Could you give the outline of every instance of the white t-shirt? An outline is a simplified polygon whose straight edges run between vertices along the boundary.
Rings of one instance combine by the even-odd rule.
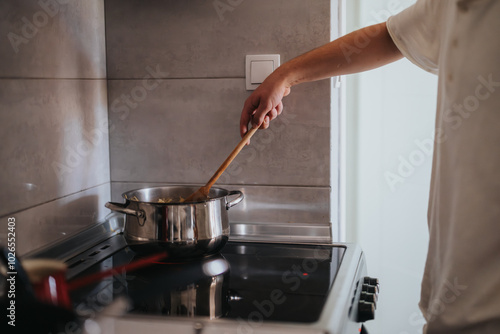
[[[430,240],[421,293],[420,307],[427,321],[424,331],[429,334],[440,333],[463,333],[500,334],[500,0],[419,0],[416,4],[388,20],[388,29],[396,45],[409,60],[424,69],[438,75],[438,95],[434,152],[428,218]]]

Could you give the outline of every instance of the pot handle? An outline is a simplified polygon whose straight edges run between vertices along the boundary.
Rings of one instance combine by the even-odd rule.
[[[243,200],[244,196],[242,192],[238,190],[233,190],[235,191],[230,191],[227,196],[238,195],[240,195],[234,199],[233,200],[226,203],[226,210],[228,210],[232,207],[239,203]]]
[[[111,210],[130,215],[135,216],[138,218],[143,219],[145,218],[145,212],[141,210],[137,211],[132,209],[128,209],[127,207],[127,203],[126,203],[106,202],[105,207]]]

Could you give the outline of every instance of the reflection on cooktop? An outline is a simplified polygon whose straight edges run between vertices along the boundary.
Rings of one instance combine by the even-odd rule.
[[[129,312],[133,313],[168,316],[204,316],[212,319],[221,317],[247,320],[251,322],[276,321],[298,322],[304,323],[317,321],[320,315],[344,253],[345,248],[326,245],[299,245],[285,244],[229,242],[219,255],[179,263],[168,261],[158,261],[148,267],[130,272],[120,272],[99,282],[73,292],[71,296],[77,313],[82,316],[93,316],[119,296],[127,296],[131,301],[132,306]],[[136,261],[139,256],[128,248],[125,248],[83,272],[79,276]]]

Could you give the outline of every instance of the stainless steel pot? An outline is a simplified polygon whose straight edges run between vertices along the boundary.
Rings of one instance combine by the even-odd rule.
[[[159,199],[173,199],[186,198],[198,189],[197,187],[165,186],[132,190],[121,195],[127,201],[123,203],[108,202],[105,206],[112,210],[126,214],[124,233],[130,247],[139,252],[146,252],[167,250],[169,257],[191,257],[212,254],[220,250],[228,240],[229,234],[229,224],[227,210],[243,200],[243,193],[239,191],[230,191],[220,188],[211,188],[209,195],[209,199],[204,201],[185,203],[174,201],[167,203],[159,203]],[[235,199],[229,201],[227,197],[238,195]]]

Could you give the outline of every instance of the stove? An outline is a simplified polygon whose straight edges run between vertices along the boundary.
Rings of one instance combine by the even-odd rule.
[[[114,215],[105,222],[61,243],[31,256],[59,258],[65,260],[68,266],[67,277],[69,285],[73,285],[70,296],[78,320],[74,326],[85,333],[122,333],[155,332],[208,334],[213,333],[263,334],[280,333],[360,333],[364,321],[373,319],[378,295],[378,281],[367,276],[364,256],[358,245],[345,243],[292,243],[281,241],[260,241],[230,240],[219,254],[196,259],[174,261],[167,258],[154,261],[147,266],[134,270],[120,269],[107,276],[80,287],[74,284],[83,278],[114,268],[126,268],[128,264],[147,258],[151,254],[142,254],[129,247],[122,233],[123,219],[122,215]]]

